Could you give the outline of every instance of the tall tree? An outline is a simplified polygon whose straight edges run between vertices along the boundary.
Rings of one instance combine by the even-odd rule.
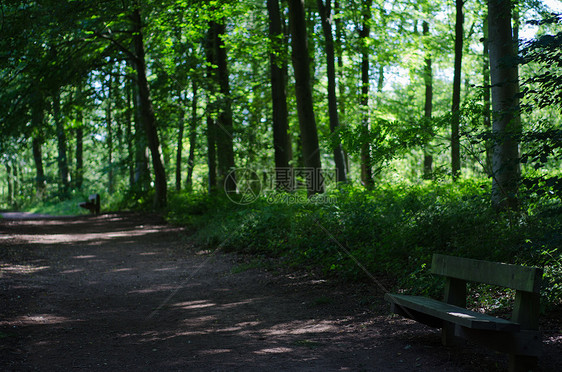
[[[105,116],[106,122],[106,129],[107,137],[106,135],[107,155],[108,179],[108,191],[111,195],[114,191],[114,179],[113,160],[114,140],[113,136],[112,97],[112,77],[110,72],[108,78],[106,100]]]
[[[286,90],[287,70],[287,65],[283,54],[285,41],[279,4],[279,0],[267,0],[267,4],[269,19],[269,36],[271,44],[270,61],[271,90],[272,98],[273,139],[275,166],[276,188],[282,190],[291,191],[294,186],[294,182],[293,173],[290,164],[292,157],[292,150],[289,132]]]
[[[321,163],[317,129],[313,102],[311,81],[310,62],[304,0],[288,0],[289,10],[289,18],[292,40],[292,56],[295,80],[295,89],[297,104],[298,117],[302,143],[302,154],[305,168],[308,173],[306,178],[307,184],[307,192],[309,196],[323,192],[324,188],[321,171]]]
[[[14,177],[12,171],[12,167],[10,163],[10,160],[5,160],[6,174],[6,179],[8,188],[7,193],[8,191],[8,203],[10,206],[14,204]]]
[[[66,197],[70,190],[70,177],[67,153],[67,140],[61,108],[61,102],[60,87],[57,87],[52,94],[53,104],[53,115],[56,129],[58,153],[57,160],[59,170],[60,188],[61,196]]]
[[[372,0],[362,0],[362,22],[359,34],[361,42],[361,100],[360,104],[363,110],[362,127],[362,131],[364,142],[361,148],[360,162],[361,172],[361,181],[366,188],[372,188],[374,185],[371,162],[371,152],[369,138],[370,125],[369,104],[369,89],[370,85],[369,76],[369,49],[370,25],[372,16],[371,14]]]
[[[339,122],[338,105],[336,91],[335,49],[332,33],[332,24],[333,18],[331,8],[331,0],[326,0],[325,5],[323,0],[317,0],[318,7],[322,25],[325,42],[325,47],[327,66],[328,92],[328,105],[330,129],[334,135],[340,126]],[[334,145],[333,151],[334,161],[336,168],[338,182],[345,182],[347,179],[347,169],[343,149],[339,139]]]
[[[42,198],[45,192],[46,186],[46,181],[43,162],[42,146],[43,140],[44,110],[44,98],[39,89],[38,88],[33,96],[31,111],[31,120],[34,133],[33,132],[32,145],[32,150],[36,172],[35,184],[36,190],[36,195],[38,198]]]
[[[483,124],[484,130],[491,130],[491,119],[490,121],[491,109],[490,84],[490,66],[488,44],[488,14],[486,13],[483,20],[483,37],[482,41],[483,45],[482,68],[483,84]],[[486,141],[485,145],[486,149],[485,156],[486,154],[485,169],[486,173],[490,176],[492,175],[492,150],[490,141]]]
[[[146,67],[143,34],[143,27],[140,8],[136,8],[131,15],[133,30],[133,35],[134,55],[133,64],[135,68],[140,102],[140,109],[146,132],[148,145],[151,154],[155,185],[154,208],[159,209],[165,207],[167,203],[167,184],[166,175],[160,150],[160,145],[155,115],[154,110],[150,96],[150,91],[146,73]]]
[[[433,83],[432,60],[430,51],[426,51],[424,70],[425,99],[424,108],[424,117],[428,125],[431,122],[433,106]],[[424,162],[423,179],[431,179],[433,170],[432,171],[433,158],[432,154],[427,151],[427,146],[424,146]],[[423,21],[422,27],[424,39],[429,36],[429,25],[427,21]]]
[[[43,196],[46,188],[46,184],[45,175],[42,157],[42,144],[40,139],[35,136],[32,140],[32,150],[36,171],[36,181],[35,185],[36,189],[36,195],[40,200]]]
[[[213,100],[216,93],[216,73],[213,66],[216,65],[216,58],[215,54],[216,50],[214,46],[215,40],[214,34],[216,30],[214,27],[209,26],[205,42],[206,66],[206,79],[207,85],[206,106],[206,113],[207,129],[206,133],[207,143],[208,186],[208,190],[210,194],[214,194],[217,190],[217,177],[216,154],[216,121],[215,108],[216,104]]]
[[[493,135],[492,170],[492,203],[497,209],[517,208],[518,204],[517,194],[520,177],[519,150],[519,142],[518,138],[521,131],[518,94],[519,90],[518,70],[511,24],[511,2],[507,0],[489,0],[488,4],[489,50],[492,105],[492,129]]]
[[[79,107],[77,111],[76,116],[77,126],[75,130],[76,143],[75,146],[75,153],[76,163],[75,168],[74,187],[79,190],[81,189],[83,184],[84,178],[84,161],[83,163],[84,155],[83,145],[84,137],[84,121],[83,108]]]
[[[236,190],[236,181],[234,172],[235,164],[233,145],[233,118],[232,113],[229,77],[226,49],[223,39],[226,33],[225,19],[221,19],[217,21],[211,21],[211,28],[213,28],[215,54],[217,69],[216,76],[218,80],[219,89],[221,96],[221,101],[219,105],[218,126],[217,130],[215,131],[217,151],[218,169],[218,177],[219,185],[224,187],[224,192],[231,192]]]
[[[178,127],[177,149],[176,152],[175,177],[175,190],[179,192],[181,189],[181,171],[182,159],[183,141],[185,122],[185,111],[183,108],[179,108]],[[181,95],[178,91],[178,96]]]
[[[143,121],[143,117],[141,111],[141,107],[139,89],[135,79],[131,78],[130,80],[132,95],[132,109],[134,121],[134,164],[132,164],[134,168],[133,184],[132,185],[134,190],[139,191],[147,191],[150,186],[150,176],[148,167],[149,161],[149,151],[147,145],[146,129]]]
[[[125,80],[126,99],[125,120],[126,124],[125,131],[125,135],[129,140],[127,146],[127,157],[129,185],[130,190],[134,189],[135,181],[135,144],[136,144],[133,127],[135,113],[135,108],[133,102],[133,85],[134,83],[131,76],[127,76]]]
[[[334,1],[334,12],[335,34],[335,51],[337,59],[338,73],[338,97],[339,101],[338,105],[339,113],[341,113],[340,117],[345,117],[346,112],[345,97],[344,69],[343,46],[343,36],[342,23],[340,15],[341,10],[339,1]],[[347,170],[349,174],[350,166],[349,157],[345,149],[343,149],[344,157]],[[348,173],[346,177],[350,177]]]
[[[460,153],[460,135],[459,131],[460,117],[461,85],[462,62],[464,27],[464,16],[463,12],[464,0],[456,0],[455,3],[456,12],[455,33],[455,48],[453,87],[452,104],[451,113],[452,111],[451,130],[451,156],[452,176],[455,181],[460,175],[461,164]]]
[[[195,151],[197,144],[196,142],[197,138],[197,131],[198,117],[197,113],[198,103],[198,84],[195,78],[192,82],[192,93],[193,97],[191,103],[191,116],[189,126],[189,152],[187,164],[187,169],[186,186],[187,190],[191,190],[193,181],[193,173],[195,165]]]

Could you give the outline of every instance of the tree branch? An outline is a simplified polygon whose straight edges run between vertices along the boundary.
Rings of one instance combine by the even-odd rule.
[[[124,45],[122,43],[106,34],[100,32],[94,31],[94,35],[102,39],[107,40],[116,46],[120,51],[124,53],[129,57],[134,60],[138,59],[138,56],[131,51],[130,48],[128,48]]]

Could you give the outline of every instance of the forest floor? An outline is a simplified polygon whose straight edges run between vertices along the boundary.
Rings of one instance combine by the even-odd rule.
[[[7,215],[0,223],[0,371],[66,371],[82,369],[92,371],[337,371],[498,371],[506,369],[507,357],[472,345],[461,348],[441,347],[439,333],[435,330],[389,314],[383,299],[385,282],[352,284],[323,279],[310,273],[280,269],[253,268],[250,258],[218,251],[211,252],[195,246],[186,230],[165,224],[157,215],[122,214],[34,219],[24,215]],[[541,371],[554,371],[562,365],[561,316],[551,316],[540,323],[544,334],[544,354],[540,362]]]

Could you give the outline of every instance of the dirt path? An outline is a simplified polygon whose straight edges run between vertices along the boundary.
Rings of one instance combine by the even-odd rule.
[[[502,370],[506,365],[504,356],[473,348],[451,349],[441,347],[437,331],[386,315],[386,307],[376,286],[335,284],[302,274],[251,269],[245,271],[240,256],[200,251],[181,229],[165,225],[158,217],[121,214],[54,219],[0,220],[0,369],[12,371],[66,371],[82,369],[92,371],[340,371],[455,371]],[[559,340],[547,345],[547,356],[540,362],[543,370],[554,370],[561,361]]]

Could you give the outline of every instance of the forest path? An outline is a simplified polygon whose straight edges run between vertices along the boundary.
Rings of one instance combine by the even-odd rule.
[[[453,371],[494,370],[505,358],[492,354],[473,355],[474,350],[454,350],[441,347],[438,334],[422,326],[386,315],[382,294],[375,286],[334,284],[305,274],[246,269],[240,256],[218,252],[202,251],[192,243],[185,230],[165,224],[159,217],[133,214],[108,214],[67,218],[0,220],[0,369],[6,371],[66,371],[80,369],[91,371],[253,371],[412,371]]]

